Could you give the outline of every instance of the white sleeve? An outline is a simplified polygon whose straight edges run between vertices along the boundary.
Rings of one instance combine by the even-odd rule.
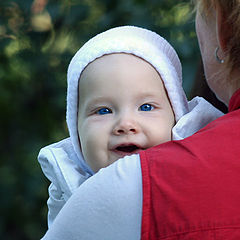
[[[139,155],[132,155],[119,160],[108,167],[101,170],[82,184],[68,201],[62,209],[52,225],[42,240],[93,240],[97,239],[110,240],[124,240],[128,239],[135,240],[139,240],[141,236],[142,198],[142,179]]]
[[[56,173],[60,171],[56,171],[58,167],[55,160],[55,157],[52,152],[46,147],[42,149],[41,149],[39,154],[38,156],[38,160],[42,169],[42,170],[45,175],[51,182],[51,183],[48,190],[49,192],[49,197],[47,202],[48,208],[48,226],[49,228],[57,215],[66,202],[66,198],[65,200],[63,196],[64,193],[62,188],[61,181],[57,180],[60,179]],[[63,177],[60,178],[63,179]]]
[[[66,201],[63,197],[63,192],[62,194],[61,189],[57,188],[52,182],[49,187],[49,197],[47,202],[48,208],[48,226],[49,228],[52,224],[57,215],[60,211],[66,202]]]
[[[67,138],[58,142],[45,147],[40,150],[38,157],[39,162],[43,172],[48,179],[51,183],[49,189],[49,198],[47,202],[49,211],[48,212],[48,227],[50,227],[63,206],[65,204],[72,194],[89,176],[89,175],[82,170],[75,162],[77,161],[76,156],[74,153],[73,148],[69,139]]]

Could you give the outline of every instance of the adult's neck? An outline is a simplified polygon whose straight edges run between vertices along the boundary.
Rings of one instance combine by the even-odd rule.
[[[224,95],[224,99],[223,99],[225,104],[228,106],[229,104],[229,102],[234,93],[240,88],[240,71],[235,70],[235,71],[232,72],[227,80],[226,86],[227,86],[225,90],[223,90],[227,93],[225,94]]]

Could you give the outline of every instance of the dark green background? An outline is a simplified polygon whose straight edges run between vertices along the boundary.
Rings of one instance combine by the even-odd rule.
[[[0,125],[0,147],[1,151],[0,166],[0,239],[9,240],[25,240],[39,239],[46,230],[47,209],[46,202],[48,196],[47,189],[49,183],[43,175],[37,160],[37,155],[41,147],[68,136],[65,120],[66,72],[70,59],[83,43],[98,33],[113,27],[121,25],[135,25],[151,29],[167,39],[175,48],[179,55],[183,65],[184,86],[189,98],[196,94],[210,96],[203,85],[199,51],[194,28],[194,18],[191,14],[190,1],[166,0],[82,0],[76,1],[72,0],[38,0],[32,1],[28,0],[0,1]]]

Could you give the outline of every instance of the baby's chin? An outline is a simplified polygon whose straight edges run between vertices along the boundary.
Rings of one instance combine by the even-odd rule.
[[[108,166],[117,161],[120,159],[124,158],[124,157],[133,155],[134,154],[138,154],[141,150],[141,149],[139,150],[135,150],[131,152],[117,151],[111,151],[111,152],[108,157],[108,158],[105,162],[105,164],[99,164],[96,166],[97,165],[91,166],[90,165],[91,169],[95,172],[93,173],[97,173],[100,169],[108,167]]]
[[[92,166],[89,164],[89,165],[94,173],[96,173],[100,170],[107,167],[118,160],[119,159],[121,158],[119,157],[120,158],[116,157],[110,157],[106,162],[105,160],[105,164],[99,164]]]
[[[109,162],[108,166],[109,165],[119,160],[120,159],[125,158],[123,157],[130,156],[136,154],[138,154],[141,150],[137,151],[131,152],[114,152],[110,158],[108,162]]]

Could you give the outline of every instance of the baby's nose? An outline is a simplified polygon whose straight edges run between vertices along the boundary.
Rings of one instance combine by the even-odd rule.
[[[116,135],[133,134],[135,134],[139,132],[139,126],[137,122],[135,120],[131,119],[122,119],[114,126],[113,133]]]

